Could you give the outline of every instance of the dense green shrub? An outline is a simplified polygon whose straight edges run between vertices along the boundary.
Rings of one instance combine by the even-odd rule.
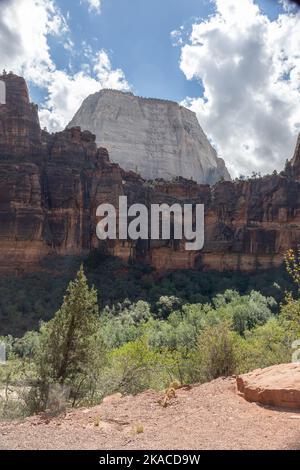
[[[240,345],[239,336],[235,332],[231,330],[229,325],[225,320],[215,325],[206,327],[199,337],[198,344],[198,349],[195,356],[198,360],[199,379],[204,382],[212,380],[222,376],[229,376],[235,374],[238,370],[240,355]]]

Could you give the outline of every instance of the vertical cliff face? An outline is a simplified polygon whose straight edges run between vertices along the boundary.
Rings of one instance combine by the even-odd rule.
[[[292,167],[293,169],[294,176],[300,179],[300,134],[299,134],[297,142],[296,147],[293,158],[291,162]]]
[[[300,147],[298,142],[294,157],[285,171],[278,175],[238,182],[224,181],[212,186],[198,184],[190,179],[179,178],[173,182],[161,180],[149,183],[133,172],[124,171],[118,164],[110,162],[107,150],[96,146],[95,135],[76,127],[52,135],[40,130],[36,107],[29,103],[27,88],[23,79],[10,74],[4,77],[7,85],[7,103],[0,106],[0,272],[22,273],[41,268],[43,260],[53,256],[84,255],[103,244],[96,238],[96,208],[103,203],[111,203],[118,209],[119,196],[127,194],[129,204],[142,203],[149,207],[153,203],[201,203],[205,205],[205,242],[203,251],[185,251],[185,240],[167,240],[109,241],[107,245],[110,253],[126,261],[132,258],[146,262],[160,270],[192,268],[202,270],[231,270],[252,271],[280,266],[286,249],[300,245]]]
[[[137,97],[130,93],[126,93],[113,90],[103,90],[95,94],[91,95],[85,100],[68,127],[79,126],[83,129],[87,129],[94,133],[98,144],[108,149],[111,161],[119,163],[126,170],[138,171],[144,179],[163,178],[168,180],[179,176],[202,183],[214,183],[221,178],[231,179],[223,160],[218,158],[216,153],[202,130],[194,113],[174,102],[154,99],[148,99]]]
[[[42,259],[50,255],[80,255],[88,252],[92,246],[92,240],[95,235],[95,216],[97,204],[113,198],[113,193],[118,193],[122,183],[121,169],[109,162],[107,151],[96,146],[94,135],[87,131],[82,133],[78,127],[60,133],[52,134],[41,131],[36,106],[30,103],[26,83],[22,78],[11,74],[0,76],[6,87],[6,103],[0,105],[0,271],[18,273],[36,269]]]
[[[40,151],[41,145],[41,132],[38,115],[38,109],[36,105],[30,103],[27,85],[23,78],[10,73],[11,74],[4,74],[0,76],[0,81],[5,84],[5,93],[6,103],[0,106],[0,153],[3,155],[17,155],[36,154]]]

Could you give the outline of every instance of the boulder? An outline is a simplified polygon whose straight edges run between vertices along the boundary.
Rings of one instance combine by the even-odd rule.
[[[300,363],[290,363],[286,364],[281,364],[261,369],[257,369],[252,372],[238,376],[236,380],[238,393],[248,401],[262,403],[260,404],[293,409],[300,409]]]

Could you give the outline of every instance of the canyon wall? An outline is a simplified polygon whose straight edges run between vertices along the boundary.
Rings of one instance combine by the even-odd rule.
[[[289,166],[290,166],[289,170],[291,174],[292,174],[294,178],[300,179],[300,133],[297,140],[296,148],[291,162]]]
[[[163,178],[167,180],[180,176],[188,179],[192,179],[199,183],[213,183],[222,178],[229,180],[230,176],[222,159],[218,158],[215,150],[211,145],[199,124],[195,113],[181,106],[174,102],[156,99],[148,99],[135,96],[131,93],[126,93],[114,90],[103,90],[87,97],[69,125],[69,127],[78,126],[95,134],[97,143],[108,150],[111,161],[118,163],[126,170],[137,171],[145,179]]]
[[[179,178],[175,181],[146,181],[132,171],[125,171],[117,164],[110,162],[107,149],[97,147],[94,135],[77,127],[52,135],[40,129],[36,105],[30,104],[27,87],[23,79],[12,74],[0,77],[7,85],[7,103],[0,105],[0,272],[18,274],[40,269],[46,259],[56,256],[86,255],[92,250],[104,245],[96,238],[96,209],[99,204],[106,202],[118,207],[119,195],[127,195],[129,204],[140,202],[149,206],[153,203],[203,203],[205,207],[205,248],[199,252],[185,251],[185,241],[168,240],[164,241],[109,241],[106,247],[110,253],[125,260],[134,259],[148,263],[160,270],[193,268],[201,270],[215,269],[220,271],[228,269],[251,271],[279,266],[287,249],[300,244],[300,148],[299,141],[294,157],[281,174],[239,182],[223,181],[213,186],[199,185],[195,181]]]

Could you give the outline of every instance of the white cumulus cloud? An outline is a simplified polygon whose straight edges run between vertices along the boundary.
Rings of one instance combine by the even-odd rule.
[[[87,4],[88,4],[89,11],[93,13],[100,13],[101,9],[101,0],[83,0],[81,1]]]
[[[54,2],[43,0],[0,0],[1,11],[0,22],[0,63],[3,68],[25,75],[27,79],[31,80],[40,85],[44,83],[48,80],[49,74],[55,67],[51,57],[47,39],[49,35],[65,35],[68,29],[64,18],[59,11]]]
[[[121,68],[114,69],[107,52],[103,50],[95,51],[88,45],[83,45],[81,57],[84,59],[79,71],[62,70],[58,69],[52,56],[48,38],[55,36],[61,40],[62,48],[72,56],[74,46],[66,19],[62,14],[54,0],[0,0],[1,15],[0,20],[0,66],[15,73],[22,75],[31,83],[46,93],[46,99],[40,106],[40,115],[41,125],[47,127],[51,132],[63,129],[71,119],[86,96],[103,88],[114,88],[127,91],[130,87]],[[95,7],[99,2],[93,2]]]
[[[70,75],[63,71],[57,70],[52,73],[50,82],[48,86],[48,97],[45,104],[40,111],[40,115],[41,125],[46,127],[52,131],[62,130],[72,118],[84,99],[90,94],[98,91],[103,88],[112,88],[126,91],[130,89],[129,85],[125,78],[123,71],[120,69],[113,69],[109,58],[106,51],[102,50],[95,55],[92,66],[83,67],[83,70],[73,75]]]
[[[233,176],[240,174],[248,174],[253,171],[265,173],[282,168],[286,159],[291,157],[300,128],[300,12],[290,9],[284,12],[275,20],[271,21],[252,0],[215,0],[215,13],[207,19],[194,23],[189,41],[182,46],[180,66],[188,80],[198,80],[204,88],[204,95],[197,98],[187,97],[183,104],[195,111],[203,128],[216,147],[220,156],[224,158]]]

